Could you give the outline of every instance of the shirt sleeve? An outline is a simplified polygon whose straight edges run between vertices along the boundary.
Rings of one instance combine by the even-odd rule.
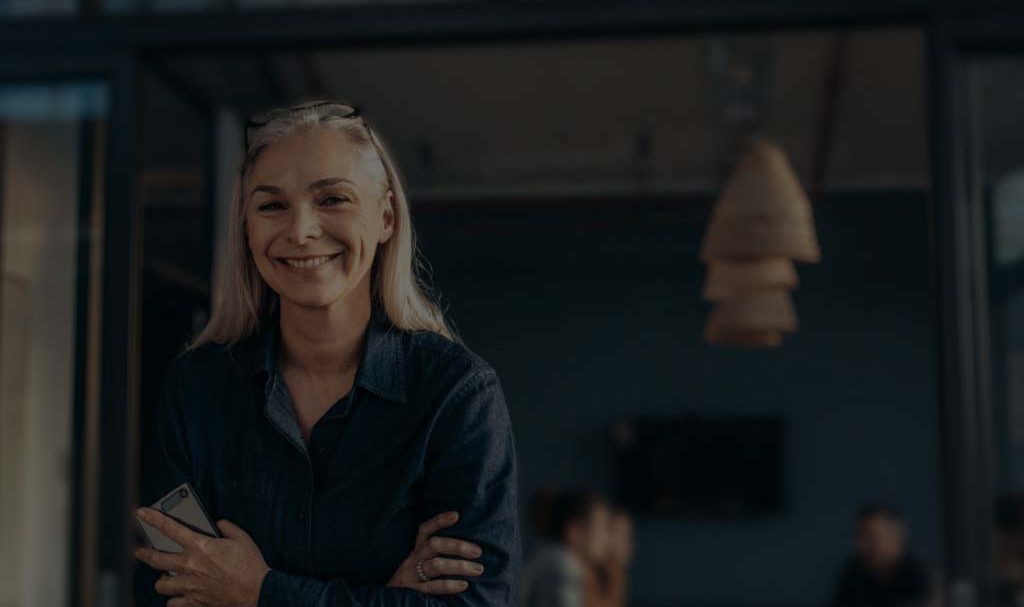
[[[520,567],[521,543],[518,522],[517,469],[514,443],[505,399],[497,374],[490,368],[472,374],[442,405],[431,432],[424,465],[423,498],[427,517],[449,510],[460,511],[459,522],[443,531],[444,536],[467,540],[481,546],[483,553],[480,559],[486,571],[480,576],[463,578],[470,584],[465,591],[454,595],[427,595],[409,589],[382,586],[350,587],[342,580],[324,581],[276,570],[269,572],[261,588],[258,607],[513,607],[517,602],[516,585]]]
[[[143,432],[141,445],[142,463],[140,472],[139,505],[149,505],[183,482],[188,481],[195,484],[191,474],[192,466],[184,434],[180,377],[178,371],[179,359],[176,358],[168,367],[163,376],[150,422]],[[137,559],[133,582],[135,605],[139,607],[164,607],[171,597],[159,594],[153,586],[162,573]]]

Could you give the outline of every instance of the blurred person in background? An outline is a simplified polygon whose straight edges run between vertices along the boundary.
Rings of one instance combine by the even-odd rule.
[[[634,558],[634,543],[632,518],[629,513],[620,507],[613,507],[609,516],[608,543],[604,558],[595,564],[596,575],[586,577],[583,607],[623,607],[627,606],[628,583],[628,569]]]
[[[856,519],[856,552],[848,561],[842,571],[835,589],[832,607],[930,607],[938,601],[937,586],[934,575],[925,564],[908,550],[906,525],[901,515],[893,508],[879,504],[866,504],[859,509]]]
[[[998,588],[997,592],[998,606],[1003,607],[1024,607],[1024,495],[1016,494],[1007,494],[999,497],[996,502],[996,528],[994,552]]]
[[[594,601],[603,595],[599,570],[609,558],[611,509],[607,501],[599,493],[583,489],[542,490],[531,497],[530,518],[541,541],[530,560],[524,565],[520,593],[522,607],[590,607],[586,601]]]

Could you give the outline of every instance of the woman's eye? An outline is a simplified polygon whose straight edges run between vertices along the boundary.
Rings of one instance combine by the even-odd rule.
[[[258,210],[262,211],[271,210],[275,210],[283,208],[283,204],[277,201],[269,202],[258,206]]]
[[[346,197],[330,196],[323,199],[322,203],[328,206],[334,206],[342,203],[349,200]]]

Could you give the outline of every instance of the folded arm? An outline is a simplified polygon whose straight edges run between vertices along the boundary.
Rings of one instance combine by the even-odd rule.
[[[517,508],[517,472],[511,426],[501,384],[493,370],[485,369],[474,374],[443,404],[432,431],[424,466],[423,497],[428,517],[451,509],[460,513],[459,522],[445,531],[444,535],[474,543],[482,548],[483,575],[469,579],[468,589],[449,595],[428,595],[410,589],[384,586],[351,587],[342,580],[325,581],[276,570],[271,571],[263,581],[258,607],[512,607],[516,601],[516,588],[521,550]]]

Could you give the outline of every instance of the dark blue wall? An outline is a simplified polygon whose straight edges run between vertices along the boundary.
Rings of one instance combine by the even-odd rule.
[[[781,415],[786,423],[785,512],[778,516],[739,522],[637,521],[638,557],[633,570],[633,605],[820,605],[849,546],[852,513],[863,499],[882,499],[906,511],[916,550],[935,563],[941,551],[936,336],[930,277],[928,197],[919,193],[838,195],[814,207],[824,259],[819,266],[798,266],[801,284],[794,294],[802,327],[778,351],[727,351],[702,344],[701,333],[707,307],[698,297],[705,270],[696,258],[708,205],[694,202],[502,203],[414,209],[414,217],[438,287],[464,339],[499,371],[508,398],[518,444],[523,498],[542,484],[585,483],[612,491],[608,426],[616,418],[638,415],[672,415],[686,412]]]

